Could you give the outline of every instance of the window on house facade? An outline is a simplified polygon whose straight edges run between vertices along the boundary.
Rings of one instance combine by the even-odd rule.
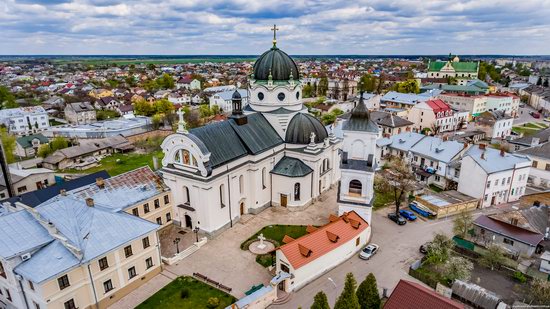
[[[34,291],[35,290],[34,285],[32,281],[28,281],[29,287],[30,289]]]
[[[67,301],[64,304],[64,308],[67,309],[75,309],[77,308],[75,304],[74,299],[71,299]]]
[[[166,222],[170,222],[171,220],[171,213],[169,212],[167,213],[166,214]]]
[[[360,242],[360,238],[359,236],[356,240],[356,246],[359,246]]]
[[[164,204],[169,204],[169,197],[170,196],[166,195],[164,197]]]
[[[60,290],[62,290],[70,286],[68,275],[64,275],[64,276],[58,278],[58,283]]]
[[[186,203],[190,205],[190,195],[188,187],[184,186],[184,190],[185,194]]]
[[[152,267],[153,265],[153,261],[151,257],[150,257],[145,260],[146,264],[146,268],[148,269]]]
[[[300,199],[300,183],[296,183],[294,186],[294,199],[295,201],[299,201]]]
[[[550,164],[547,163],[545,166],[545,170],[548,171],[550,171]]]
[[[112,282],[112,280],[110,279],[106,281],[103,284],[105,293],[107,293],[113,290],[114,288]]]
[[[145,249],[149,247],[150,246],[149,237],[146,237],[142,239],[143,249]]]
[[[135,277],[136,276],[137,276],[136,270],[134,266],[132,266],[132,267],[128,269],[128,278],[131,279]]]
[[[261,173],[262,181],[262,188],[265,189],[266,187],[266,169],[265,166],[262,170],[262,175]]]
[[[362,192],[362,183],[358,180],[351,180],[349,184],[349,195],[357,196],[361,196]]]
[[[487,181],[487,183],[486,188],[490,188],[491,182],[492,181]]]
[[[144,211],[145,214],[150,212],[149,205],[148,203],[147,203],[143,205]]]
[[[506,238],[504,238],[503,241],[503,243],[513,246],[514,245],[514,241],[510,239]]]
[[[533,160],[532,164],[533,165],[531,166],[536,168],[538,164],[539,163],[535,160]]]
[[[133,255],[132,248],[130,244],[128,247],[127,245],[124,249],[125,257],[127,258]]]
[[[99,262],[98,260],[99,267],[101,271],[109,267],[107,257],[104,257],[100,259],[99,258]]]
[[[239,177],[239,193],[242,194],[244,193],[244,178],[241,174]]]
[[[160,207],[160,203],[159,199],[155,199],[154,201],[154,205],[155,209],[159,208]]]
[[[139,212],[138,208],[134,208],[133,210],[132,208],[132,214],[135,216],[139,216]]]
[[[23,187],[20,187],[16,190],[18,190],[18,193],[22,193],[27,191],[27,187],[25,186],[21,186]]]
[[[220,204],[221,208],[224,208],[225,206],[225,195],[224,184],[221,184],[219,188],[219,192]]]
[[[157,217],[156,219],[156,223],[159,225],[162,225],[162,218],[161,217]]]

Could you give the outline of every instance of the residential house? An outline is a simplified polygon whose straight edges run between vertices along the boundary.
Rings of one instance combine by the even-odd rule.
[[[421,284],[414,282],[401,279],[384,305],[384,309],[416,309],[420,308],[427,309],[462,309],[466,307],[462,304],[444,296],[433,290],[428,288]]]
[[[468,112],[455,111],[441,99],[432,99],[414,105],[409,111],[408,119],[414,123],[414,128],[420,132],[429,129],[432,133],[437,134],[437,133],[450,131],[459,130],[467,123],[469,116]]]
[[[37,190],[44,188],[55,183],[54,171],[46,168],[35,168],[23,169],[16,165],[10,165],[9,167],[11,178],[12,186],[15,194],[19,195],[20,194]],[[8,197],[5,181],[2,176],[0,179],[0,186],[3,190],[0,190],[0,200]]]
[[[431,91],[435,91],[437,90],[446,93],[464,94],[471,95],[481,95],[489,93],[489,88],[485,88],[485,87],[473,84],[467,85],[463,85],[441,84],[432,84],[428,85],[424,85],[420,87],[420,89],[427,92]]]
[[[117,213],[96,203],[91,198],[84,201],[67,196],[60,196],[52,201],[39,206],[5,214],[0,217],[0,294],[0,303],[9,308],[106,308],[130,292],[136,289],[162,271],[158,233],[158,225],[128,214]]]
[[[88,92],[88,95],[96,99],[99,99],[105,97],[111,97],[113,96],[113,92],[111,90],[105,89],[93,89]]]
[[[532,147],[534,147],[547,142],[550,140],[550,127],[539,131],[532,135],[527,135],[519,138],[513,139],[508,139],[507,141],[509,144],[509,150],[513,152]]]
[[[478,116],[475,121],[475,130],[485,131],[487,139],[503,139],[507,137],[511,134],[512,130],[513,122],[513,118],[505,113],[505,111],[486,111]]]
[[[517,151],[516,153],[529,156],[532,161],[532,167],[529,174],[528,181],[529,184],[547,189],[550,188],[550,143],[546,141],[546,143],[538,145],[532,147]]]
[[[350,78],[346,78],[336,77],[328,79],[327,98],[341,101],[345,101],[355,96],[357,92],[357,81]]]
[[[451,93],[443,93],[436,96],[445,102],[455,109],[462,110],[469,112],[471,117],[476,117],[487,110],[487,97],[482,95],[474,95]]]
[[[510,93],[496,93],[492,94],[488,94],[484,96],[487,98],[486,107],[488,111],[504,111],[508,115],[512,117],[517,117],[518,115],[520,101],[520,97],[514,94]]]
[[[0,123],[5,125],[10,133],[18,135],[26,135],[40,132],[50,127],[48,114],[42,106],[32,106],[28,107],[23,107],[0,110]]]
[[[88,102],[79,102],[77,103],[71,103],[67,104],[64,110],[65,118],[69,123],[74,124],[87,124],[92,123],[97,121],[96,112],[93,106]]]
[[[499,204],[517,201],[525,192],[527,181],[532,163],[531,159],[524,155],[507,153],[503,150],[498,150],[491,148],[487,148],[484,143],[478,146],[472,147],[466,152],[461,161],[460,172],[457,190],[462,193],[473,197],[482,199],[481,206],[486,207]]]
[[[132,117],[134,117],[134,109],[133,105],[127,104],[123,104],[119,106],[118,106],[116,110],[119,114],[125,118]]]
[[[233,108],[232,103],[232,97],[235,90],[226,91],[218,92],[209,97],[209,101],[210,107],[217,105],[224,113],[228,113],[232,112]],[[248,91],[245,89],[237,89],[240,95],[242,100],[242,107],[245,108],[248,104]]]
[[[94,105],[95,108],[101,110],[115,110],[122,104],[116,98],[109,96],[105,97],[102,97],[97,100]]]
[[[176,83],[176,89],[200,90],[201,89],[201,85],[200,81],[196,79],[192,79],[189,77],[181,77]]]
[[[354,255],[367,244],[371,229],[366,221],[353,211],[339,216],[330,215],[330,223],[318,228],[311,226],[307,227],[308,233],[300,238],[294,239],[287,235],[283,239],[283,243],[276,251],[276,273],[288,277],[279,286],[286,292],[292,292],[302,287]]]
[[[407,109],[411,108],[417,104],[428,101],[431,97],[429,96],[410,93],[401,93],[394,91],[390,91],[380,98],[380,106],[386,108],[402,108]]]
[[[45,136],[40,133],[36,134],[29,135],[27,136],[23,136],[16,139],[16,143],[15,154],[20,157],[32,157],[36,155],[38,150],[41,145],[47,145],[49,140]]]

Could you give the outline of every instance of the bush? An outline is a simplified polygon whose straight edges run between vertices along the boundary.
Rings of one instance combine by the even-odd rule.
[[[521,272],[519,271],[515,271],[513,274],[513,279],[518,282],[521,283],[525,283],[527,281],[527,277]]]
[[[263,267],[267,267],[272,266],[274,262],[273,258],[271,254],[265,254],[263,255],[258,255],[256,258],[256,262],[263,266]]]
[[[182,290],[180,295],[181,299],[185,299],[189,297],[189,291],[188,289],[184,289]]]
[[[213,309],[218,307],[220,303],[219,299],[216,297],[210,297],[207,302],[207,308],[209,308]]]

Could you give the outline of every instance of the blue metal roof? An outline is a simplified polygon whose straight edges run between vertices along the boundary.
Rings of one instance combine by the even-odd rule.
[[[30,213],[26,210],[22,210],[17,212],[11,213],[0,217],[0,256],[5,259],[20,255],[44,245],[53,240],[44,227],[38,223]]]
[[[442,162],[448,163],[464,149],[464,144],[460,143],[456,141],[444,141],[437,137],[430,136],[426,136],[411,147],[410,151],[416,154],[436,160]]]
[[[301,160],[296,158],[284,156],[274,167],[271,173],[283,176],[290,177],[303,177],[313,172],[313,170]]]
[[[531,160],[527,156],[514,154],[506,153],[502,157],[499,150],[490,148],[482,149],[478,147],[474,146],[469,149],[464,156],[469,156],[484,170],[489,174],[502,171],[513,169],[516,167],[516,164],[524,164],[529,167]],[[481,156],[482,153],[484,153],[483,158]]]

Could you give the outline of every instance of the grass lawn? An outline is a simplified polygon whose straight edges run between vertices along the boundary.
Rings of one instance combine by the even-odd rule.
[[[83,171],[72,169],[61,171],[68,173],[93,173],[102,170],[106,170],[111,176],[115,176],[135,169],[141,167],[148,165],[153,169],[153,156],[159,157],[159,165],[163,156],[163,152],[159,150],[151,153],[143,154],[132,153],[128,154],[119,154],[121,153],[114,154],[105,158],[100,161],[100,165]]]
[[[279,244],[275,244],[275,246],[281,245],[283,237],[287,235],[295,239],[300,237],[306,234],[306,230],[307,226],[303,225],[270,225],[266,226],[257,232],[244,242],[240,245],[242,250],[248,250],[248,247],[252,240],[257,240],[259,235],[261,234],[269,240],[273,240]]]
[[[525,136],[529,136],[533,135],[539,131],[541,129],[539,128],[521,127],[514,127],[513,126],[512,131],[518,134],[524,133],[522,134]]]
[[[375,186],[374,199],[373,204],[374,210],[384,207],[386,204],[395,202],[395,199],[393,193],[389,192],[384,192],[378,191]]]
[[[226,293],[191,277],[179,277],[146,300],[135,308],[139,309],[160,308],[164,309],[179,308],[183,309],[206,308],[224,308],[230,305],[236,301],[234,297]],[[216,307],[208,307],[207,303],[210,298],[217,298],[220,304]],[[185,289],[188,293],[186,298],[182,298],[182,293]]]
[[[433,184],[430,184],[429,186],[431,190],[432,190],[438,193],[438,192],[442,192],[444,190],[438,187]]]
[[[549,127],[544,123],[540,122],[531,122],[529,123],[523,124],[523,127],[525,127],[537,129],[545,128]]]

